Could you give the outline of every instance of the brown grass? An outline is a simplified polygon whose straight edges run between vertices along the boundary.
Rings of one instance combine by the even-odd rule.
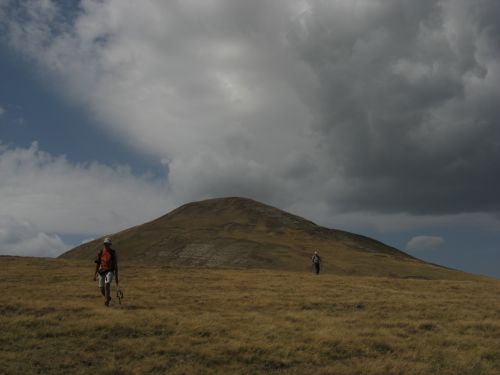
[[[93,265],[77,261],[0,257],[0,371],[4,374],[292,374],[499,374],[500,367],[500,281],[488,278],[467,281],[425,280],[342,276],[327,274],[318,277],[309,273],[261,270],[199,269],[177,269],[165,267],[138,267],[122,263],[121,279],[126,298],[120,306],[114,298],[110,308],[105,308],[97,288],[91,279]]]

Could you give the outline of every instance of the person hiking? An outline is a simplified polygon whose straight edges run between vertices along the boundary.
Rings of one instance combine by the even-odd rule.
[[[119,284],[117,259],[115,250],[111,249],[111,241],[109,238],[105,238],[103,243],[104,247],[97,255],[95,262],[96,266],[93,280],[96,281],[98,279],[101,292],[105,300],[104,304],[108,307],[111,300],[111,283],[115,275],[116,279],[116,284]]]
[[[317,276],[320,272],[321,262],[321,258],[318,253],[318,251],[315,251],[311,259],[315,270],[315,274],[316,272]]]

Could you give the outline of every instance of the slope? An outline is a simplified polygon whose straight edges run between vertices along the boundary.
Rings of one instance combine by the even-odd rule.
[[[232,197],[205,200],[186,204],[155,220],[111,235],[121,261],[146,262],[169,265],[221,267],[264,268],[301,271],[309,269],[311,252],[318,249],[323,259],[323,271],[343,274],[427,278],[465,278],[464,273],[425,263],[401,251],[375,240],[348,232],[321,227],[312,222],[268,205],[245,198]],[[63,254],[62,258],[92,260],[101,247],[102,237],[94,241],[81,245]]]

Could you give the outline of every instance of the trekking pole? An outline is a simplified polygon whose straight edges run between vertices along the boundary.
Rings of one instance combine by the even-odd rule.
[[[116,295],[118,299],[120,305],[121,305],[121,301],[124,297],[123,291],[121,289],[118,283],[116,285]]]

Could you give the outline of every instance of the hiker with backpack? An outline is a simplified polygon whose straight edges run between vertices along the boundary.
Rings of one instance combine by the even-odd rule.
[[[104,304],[108,307],[111,300],[111,283],[115,275],[117,287],[119,282],[118,273],[118,267],[116,253],[111,247],[111,241],[109,238],[105,238],[103,243],[104,247],[97,255],[97,257],[95,261],[96,265],[93,281],[99,280],[99,286],[102,294],[105,300]]]
[[[314,267],[315,273],[318,275],[320,272],[321,262],[321,258],[318,253],[318,251],[315,251],[311,259]]]

